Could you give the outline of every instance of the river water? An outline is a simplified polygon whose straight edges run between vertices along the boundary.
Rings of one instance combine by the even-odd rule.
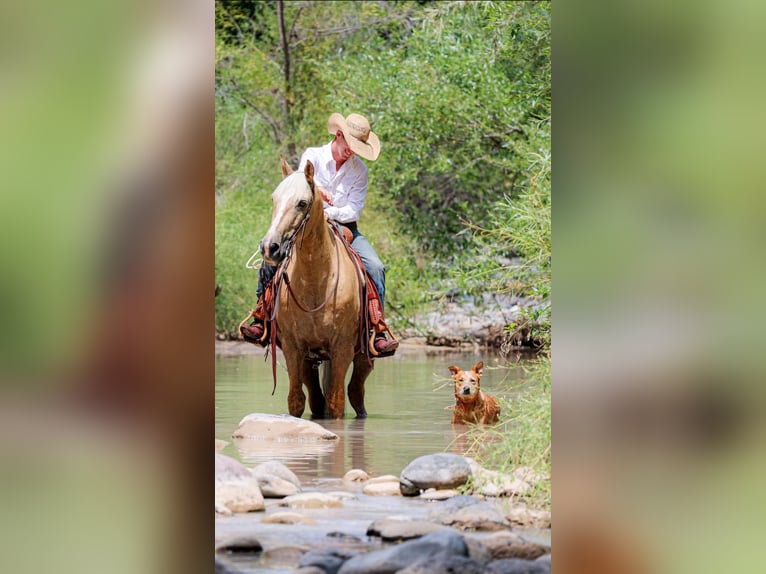
[[[347,399],[345,420],[318,420],[320,424],[339,435],[340,440],[308,448],[305,443],[295,446],[285,443],[232,439],[231,435],[243,417],[251,413],[287,414],[288,377],[282,359],[278,354],[277,387],[272,397],[272,358],[264,359],[264,350],[245,344],[220,343],[216,360],[216,437],[230,443],[221,451],[250,467],[275,458],[286,464],[307,485],[329,478],[339,478],[352,468],[364,468],[370,475],[399,474],[407,464],[419,456],[439,452],[462,452],[466,441],[452,428],[450,408],[454,401],[448,365],[456,365],[467,371],[478,361],[484,361],[482,390],[512,400],[514,395],[525,391],[525,373],[519,364],[510,363],[497,354],[447,351],[420,346],[402,347],[394,357],[377,360],[373,371],[367,380],[365,402],[368,413],[367,419],[357,419]],[[311,416],[307,408],[304,418]]]

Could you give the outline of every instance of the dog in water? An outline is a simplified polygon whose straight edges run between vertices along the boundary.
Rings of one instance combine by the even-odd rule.
[[[454,381],[454,394],[456,399],[452,419],[452,424],[465,424],[470,423],[493,424],[499,420],[500,409],[496,397],[481,391],[480,382],[483,371],[483,360],[474,365],[470,371],[464,371],[456,366],[448,367]]]

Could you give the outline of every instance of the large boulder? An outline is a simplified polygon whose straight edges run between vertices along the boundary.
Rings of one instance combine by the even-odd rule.
[[[440,489],[451,489],[465,484],[471,476],[471,468],[464,457],[448,453],[438,453],[419,457],[412,461],[402,472],[400,476],[400,489],[402,494],[406,496],[414,496],[429,488]]]
[[[328,440],[333,441],[339,439],[338,435],[326,429],[317,423],[288,415],[281,415],[254,413],[244,417],[232,435],[233,438],[257,439],[287,441],[323,441]]]
[[[264,500],[257,480],[245,466],[230,457],[219,453],[215,453],[215,509],[217,513],[227,515],[236,512],[260,511],[265,509]]]
[[[444,530],[435,532],[414,540],[407,541],[395,546],[359,555],[347,560],[338,571],[338,574],[393,574],[411,565],[419,560],[431,560],[440,559],[450,556],[468,556],[468,548],[465,541],[461,535],[451,530]]]

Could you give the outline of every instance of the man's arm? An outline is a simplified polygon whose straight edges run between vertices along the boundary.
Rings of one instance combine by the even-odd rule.
[[[365,204],[366,198],[368,178],[366,172],[358,177],[351,187],[348,193],[348,203],[342,207],[325,207],[325,213],[332,219],[344,223],[355,221],[359,219]]]

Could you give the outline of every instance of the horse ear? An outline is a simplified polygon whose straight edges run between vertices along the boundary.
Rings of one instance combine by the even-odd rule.
[[[285,156],[280,155],[281,165],[282,169],[283,177],[286,177],[292,174],[294,170],[292,169],[286,161],[284,157]]]
[[[480,361],[475,364],[472,369],[478,376],[481,376],[483,372],[483,361]]]
[[[306,165],[304,170],[304,174],[309,185],[313,188],[314,167],[310,160],[307,160]]]
[[[452,374],[453,376],[459,373],[462,370],[458,367],[453,365],[454,366],[449,366],[448,369]]]

